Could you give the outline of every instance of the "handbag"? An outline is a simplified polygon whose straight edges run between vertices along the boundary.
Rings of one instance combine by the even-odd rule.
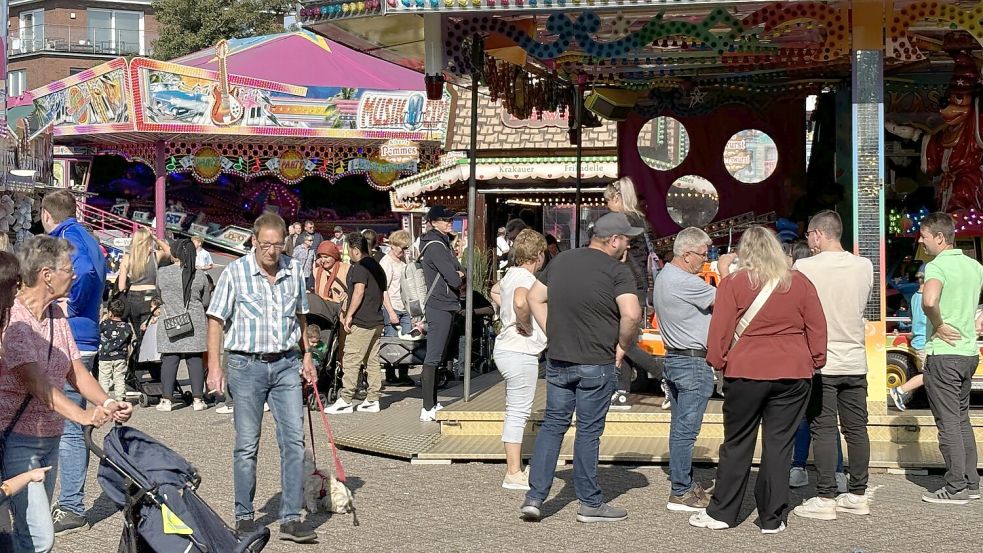
[[[164,327],[165,333],[169,339],[174,340],[193,333],[194,329],[188,308],[190,301],[190,295],[186,301],[184,307],[184,313],[161,319],[161,323]]]
[[[734,336],[731,345],[731,349],[735,346],[741,336],[771,295],[778,283],[776,279],[764,284],[752,303],[742,316],[735,329]]]

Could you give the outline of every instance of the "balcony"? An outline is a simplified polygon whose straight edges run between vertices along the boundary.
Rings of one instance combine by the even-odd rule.
[[[8,57],[45,53],[70,53],[84,55],[106,55],[119,56],[150,55],[151,46],[158,36],[136,30],[99,28],[79,26],[53,25],[39,25],[31,27],[27,27],[10,34],[8,38]]]

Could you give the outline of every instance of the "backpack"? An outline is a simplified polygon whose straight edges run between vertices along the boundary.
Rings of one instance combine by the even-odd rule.
[[[428,288],[422,264],[422,260],[425,251],[431,244],[438,243],[446,247],[442,242],[435,240],[424,245],[416,261],[406,264],[403,270],[400,285],[400,294],[406,310],[411,317],[417,318],[424,317],[426,303],[433,292],[440,278],[439,272],[432,283]]]

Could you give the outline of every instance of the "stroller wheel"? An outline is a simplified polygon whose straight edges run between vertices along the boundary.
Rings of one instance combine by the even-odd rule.
[[[436,386],[439,390],[447,386],[451,378],[451,372],[445,369],[438,369],[436,376]]]
[[[317,397],[313,392],[308,394],[307,400],[309,411],[318,411],[319,409]],[[321,402],[324,406],[328,406],[329,404],[326,394],[320,393]]]
[[[184,405],[191,405],[193,401],[193,395],[190,391],[186,391],[181,394],[182,401],[183,400]]]
[[[148,395],[142,392],[139,396],[138,403],[141,407],[145,408],[150,406],[150,399]]]

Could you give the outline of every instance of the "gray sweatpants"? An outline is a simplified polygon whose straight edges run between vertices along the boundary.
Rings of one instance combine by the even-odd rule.
[[[946,488],[952,494],[968,488],[979,489],[980,477],[977,468],[978,457],[976,442],[969,415],[971,380],[979,361],[979,356],[943,355],[928,355],[924,370],[924,386],[938,429],[939,446],[947,467],[945,476]]]

